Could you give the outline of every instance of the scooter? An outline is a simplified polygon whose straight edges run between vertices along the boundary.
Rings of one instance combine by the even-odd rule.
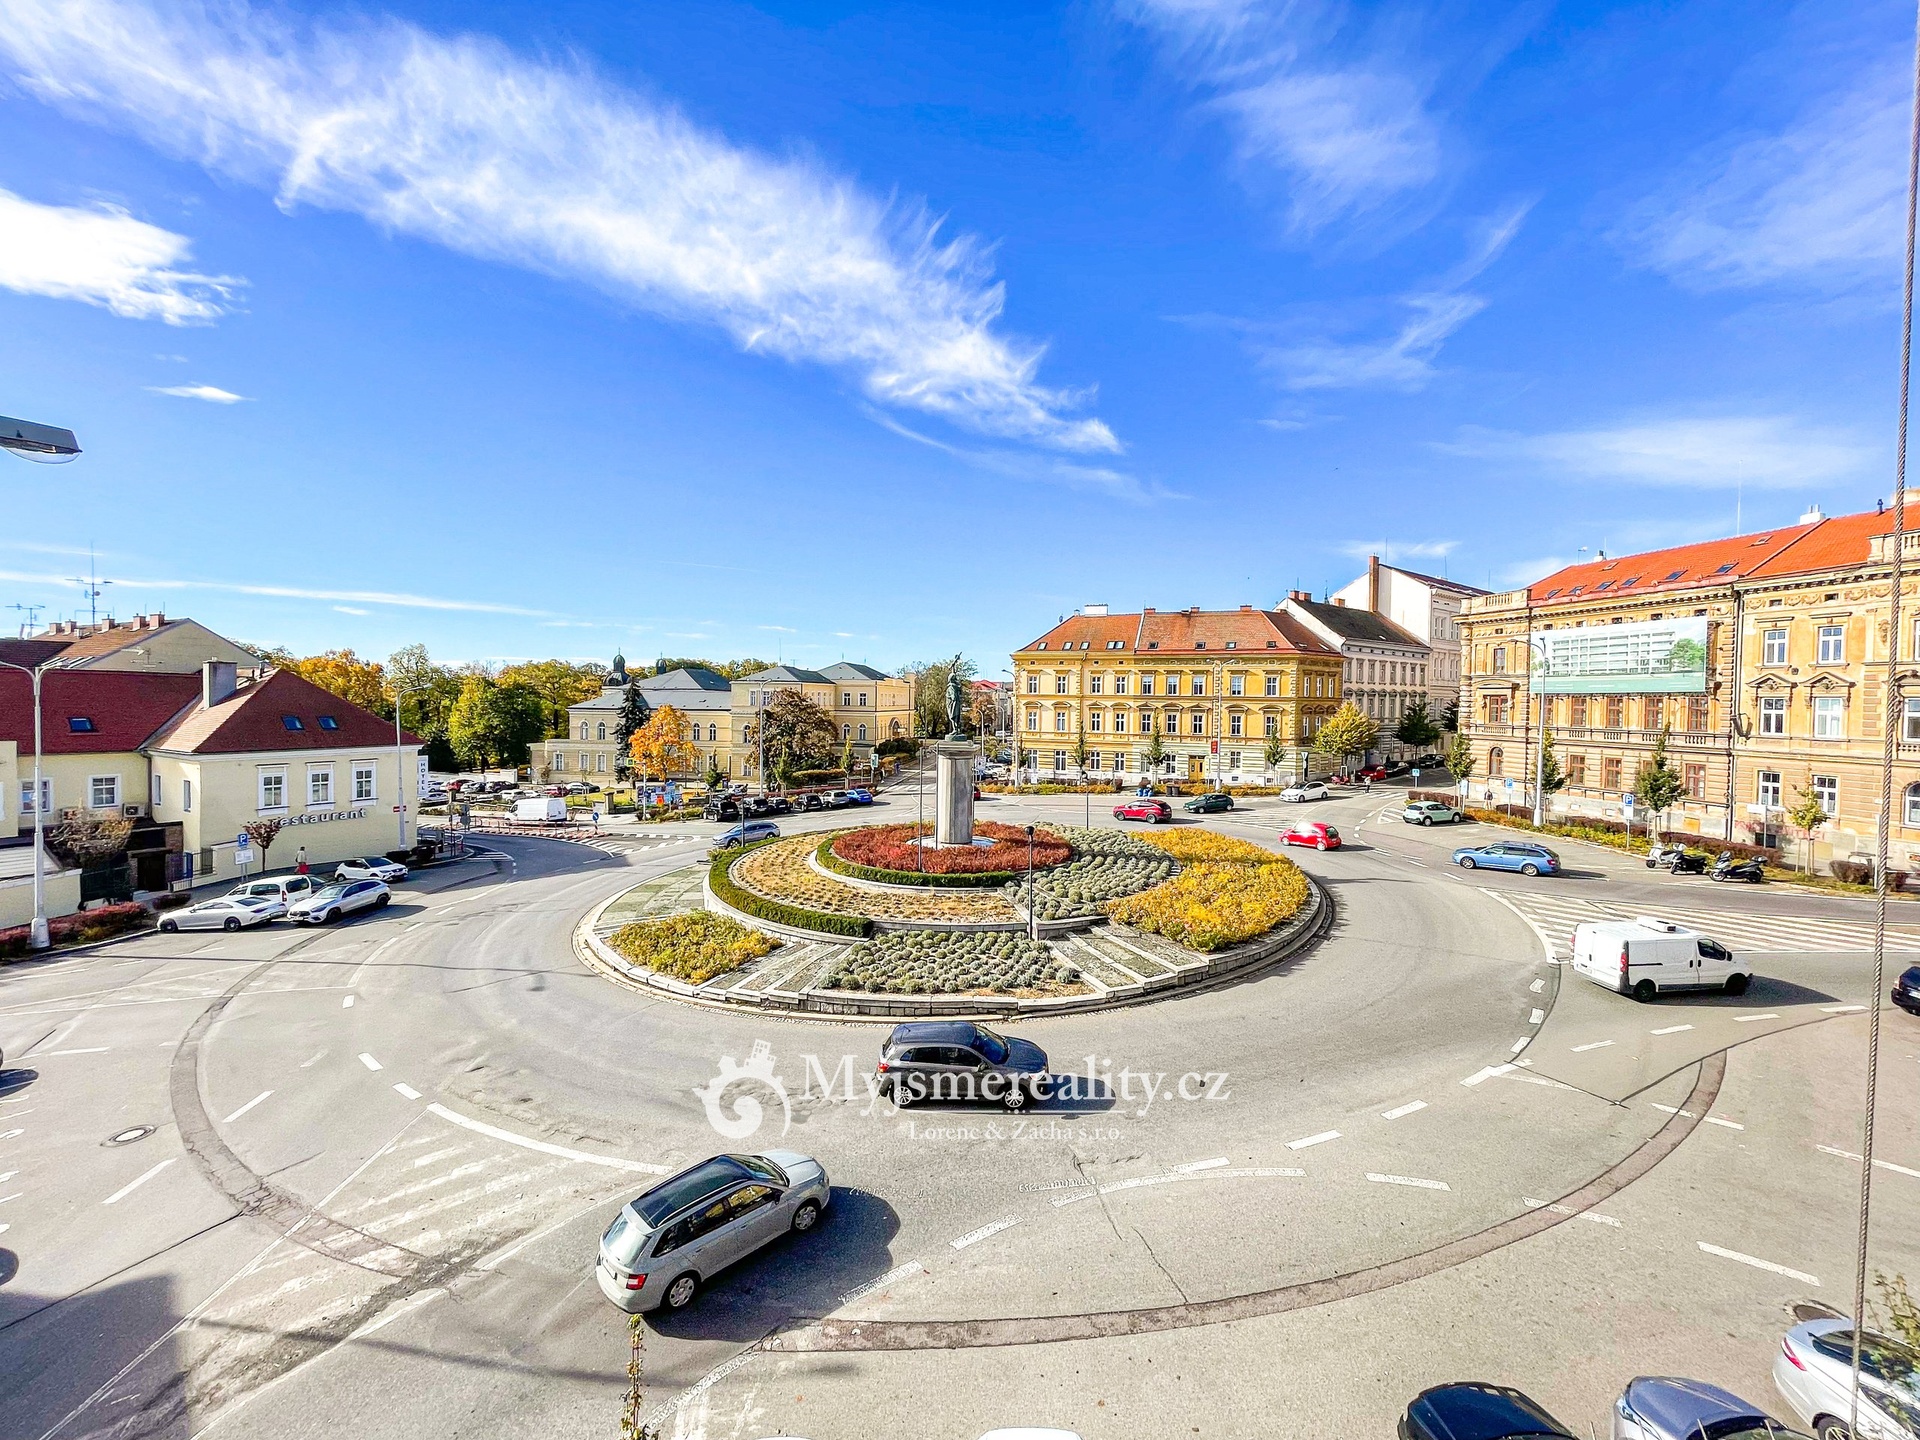
[[[1649,868],[1665,868],[1675,874],[1697,874],[1706,872],[1707,855],[1700,852],[1691,852],[1682,844],[1658,845],[1649,852],[1646,863]]]
[[[1685,854],[1685,846],[1678,844],[1665,845],[1656,844],[1648,851],[1645,862],[1647,868],[1658,868],[1673,862]]]
[[[1731,852],[1722,852],[1718,857],[1709,877],[1717,882],[1731,879],[1757,883],[1764,882],[1764,866],[1757,857],[1736,861]]]

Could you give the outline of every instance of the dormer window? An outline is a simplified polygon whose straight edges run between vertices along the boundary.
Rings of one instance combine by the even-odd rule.
[[[1043,651],[1048,648],[1047,643],[1048,642],[1043,641],[1036,643],[1035,649]]]
[[[319,727],[325,731],[337,731],[339,727],[336,717],[325,714],[317,716]]]
[[[1683,568],[1674,571],[1667,575],[1662,583],[1671,583],[1681,578],[1685,573],[1685,569]]]
[[[1229,650],[1237,649],[1237,641],[1231,641],[1226,642],[1225,648]]]
[[[1205,641],[1195,641],[1195,650],[1203,650],[1207,648]]]
[[[1611,588],[1613,583],[1612,581],[1602,581],[1594,587],[1596,593]]]
[[[305,729],[300,717],[290,714],[286,714],[281,717],[284,728],[289,731],[301,731]]]
[[[1157,641],[1149,641],[1147,647],[1150,650],[1157,650],[1159,642]]]
[[[88,734],[97,732],[95,722],[89,717],[68,717],[68,724],[70,733]]]
[[[1716,575],[1722,575],[1732,572],[1736,567],[1736,562],[1730,562],[1719,567],[1714,573]]]

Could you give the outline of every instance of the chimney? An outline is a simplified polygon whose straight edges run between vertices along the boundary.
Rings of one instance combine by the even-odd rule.
[[[1816,504],[1809,507],[1800,517],[1799,524],[1810,524],[1818,522],[1825,518],[1819,506]]]
[[[1378,614],[1380,595],[1380,564],[1378,555],[1370,555],[1368,563],[1368,611]]]
[[[1152,607],[1143,607],[1142,614],[1145,615],[1152,615],[1158,612]]]
[[[1332,604],[1342,608],[1346,607],[1346,600],[1342,597],[1332,597]]]
[[[1241,604],[1238,609],[1243,613],[1250,613],[1253,608],[1250,604]]]
[[[233,695],[238,687],[236,663],[209,660],[203,667],[203,708],[210,709]]]

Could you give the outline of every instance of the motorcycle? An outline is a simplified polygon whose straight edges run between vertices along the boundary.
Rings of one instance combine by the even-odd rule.
[[[1731,852],[1722,852],[1717,859],[1709,877],[1715,881],[1738,880],[1761,884],[1764,880],[1764,866],[1757,857],[1736,861]]]
[[[1649,868],[1665,868],[1674,874],[1695,874],[1706,873],[1707,856],[1700,852],[1691,852],[1682,844],[1657,845],[1649,852],[1646,863]]]

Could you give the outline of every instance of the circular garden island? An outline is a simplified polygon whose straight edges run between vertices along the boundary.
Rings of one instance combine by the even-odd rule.
[[[737,1004],[827,1012],[893,1015],[1086,1008],[1267,962],[1296,948],[1325,907],[1321,892],[1289,859],[1246,841],[1194,828],[1134,834],[1076,827],[1025,827],[980,823],[972,846],[934,847],[926,826],[881,825],[779,838],[713,854],[695,892],[690,871],[646,884],[609,903],[582,928],[601,961],[644,983]]]

